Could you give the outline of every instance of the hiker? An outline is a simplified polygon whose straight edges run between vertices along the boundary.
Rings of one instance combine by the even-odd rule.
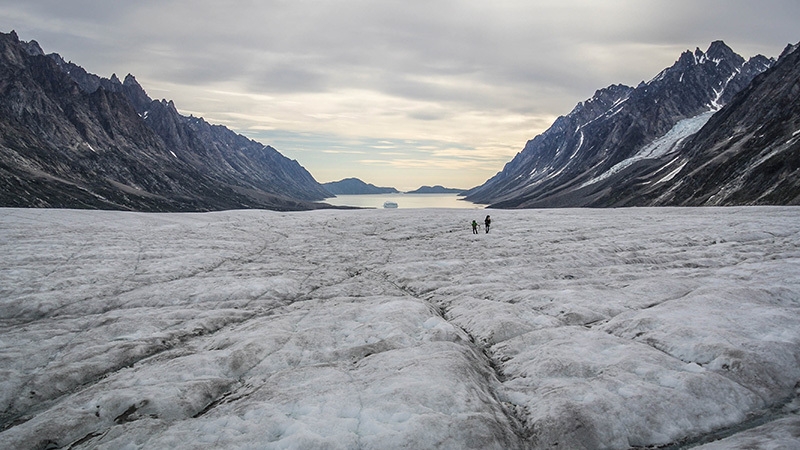
[[[487,215],[484,222],[485,224],[485,232],[488,233],[489,233],[490,226],[491,222],[491,219],[489,215]]]
[[[471,225],[472,225],[473,234],[478,234],[478,225],[477,221],[473,220]]]

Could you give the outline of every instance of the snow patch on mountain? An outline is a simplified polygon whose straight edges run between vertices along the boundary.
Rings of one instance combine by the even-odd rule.
[[[685,162],[665,176],[655,182],[655,184],[657,184],[669,181],[675,177],[685,166],[687,162]]]
[[[722,97],[725,93],[727,87],[734,78],[740,73],[740,69],[738,69],[733,73],[723,82],[721,87],[717,91],[716,87],[714,90],[715,96],[710,102],[710,106],[713,111],[718,111],[725,105],[721,103]]]
[[[600,182],[628,167],[636,162],[647,159],[654,159],[659,158],[677,149],[682,142],[687,138],[698,132],[708,121],[716,111],[707,111],[694,117],[682,120],[675,124],[672,129],[643,148],[633,156],[618,163],[602,174],[582,184],[581,188]]]

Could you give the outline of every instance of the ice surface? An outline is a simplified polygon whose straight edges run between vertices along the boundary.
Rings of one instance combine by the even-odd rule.
[[[626,448],[670,445],[705,448],[798,448],[800,359],[800,208],[754,207],[738,208],[492,211],[492,232],[473,235],[469,223],[486,212],[452,209],[280,212],[240,211],[199,214],[142,214],[122,212],[0,209],[0,448],[499,448]]]

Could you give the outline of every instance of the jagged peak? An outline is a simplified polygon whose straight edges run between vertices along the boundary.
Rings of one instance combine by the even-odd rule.
[[[132,74],[128,73],[124,79],[123,83],[121,83],[125,86],[137,86],[141,87],[141,85],[140,85]]]
[[[566,118],[572,118],[581,121],[591,121],[606,113],[612,108],[626,100],[630,95],[634,88],[623,84],[612,84],[605,88],[597,90],[592,97],[582,102],[578,102],[571,112],[565,116],[558,117],[553,125],[560,123]]]
[[[45,54],[39,44],[36,40],[32,40],[28,42],[21,42],[21,44],[27,53],[32,56],[44,56]]]
[[[160,102],[161,104],[170,110],[176,113],[178,112],[176,107],[173,101],[171,100],[162,99]]]
[[[129,73],[125,78],[122,85],[125,93],[135,106],[137,110],[141,113],[148,109],[150,104],[153,100],[149,97],[143,88],[138,82],[133,75]]]
[[[613,84],[603,89],[600,89],[595,92],[595,96],[598,97],[608,95],[615,95],[624,94],[628,92],[632,89],[631,87],[623,84]]]
[[[123,84],[122,83],[119,79],[115,73],[113,73],[110,79],[111,83],[119,85]]]
[[[748,63],[767,63],[767,64],[775,62],[775,58],[769,58],[761,54],[760,54],[753,56],[748,59]]]
[[[0,36],[8,36],[15,44],[19,46],[27,53],[32,56],[43,56],[44,52],[36,40],[32,40],[28,42],[21,41],[15,30],[11,30],[8,34],[0,32]]]
[[[780,55],[778,59],[782,58],[789,55],[790,54],[794,53],[799,47],[800,49],[800,43],[796,43],[798,44],[787,44],[787,45],[784,49]]]
[[[701,64],[705,62],[705,53],[698,47],[697,46],[693,54],[694,58],[694,63],[697,64]]]
[[[695,53],[688,50],[684,51],[680,56],[675,65],[682,66],[688,66],[697,64],[697,59],[696,52],[699,51],[699,47]]]
[[[721,40],[716,40],[718,41],[713,41],[706,52],[707,59],[714,61],[719,60],[723,60],[732,58],[736,58],[738,55],[727,45]]]
[[[60,66],[64,66],[70,64],[62,57],[57,53],[51,53],[47,55],[49,57],[56,62],[56,64]]]
[[[8,34],[0,32],[0,36],[6,37],[7,35],[14,44],[19,46],[27,53],[32,56],[43,56],[44,52],[39,45],[37,41],[33,40],[29,41],[30,42],[21,41],[15,30],[11,30]]]
[[[743,66],[743,69],[749,67],[759,71],[763,71],[771,67],[775,64],[776,60],[775,58],[768,58],[765,56],[760,54],[750,58]]]
[[[678,66],[686,66],[703,64],[711,62],[717,64],[723,61],[728,61],[735,65],[740,65],[744,63],[744,59],[733,51],[724,41],[718,40],[712,42],[706,52],[703,52],[698,46],[693,52],[689,50],[684,51],[679,58],[676,64]]]

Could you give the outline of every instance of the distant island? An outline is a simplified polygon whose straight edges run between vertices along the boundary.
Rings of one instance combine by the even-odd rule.
[[[405,194],[459,194],[464,192],[464,189],[446,188],[440,185],[434,186],[423,186],[413,191],[409,191]]]
[[[346,178],[339,181],[321,183],[324,188],[334,196],[341,195],[360,195],[383,194],[397,194],[401,192],[392,187],[379,187],[365,182],[357,178]],[[440,185],[434,186],[422,186],[415,190],[404,192],[406,194],[461,194],[465,192],[465,189],[447,188]]]
[[[394,187],[378,187],[372,184],[368,184],[357,178],[347,178],[339,181],[324,183],[321,184],[326,190],[335,196],[338,195],[356,195],[379,194],[385,194],[400,193]]]

